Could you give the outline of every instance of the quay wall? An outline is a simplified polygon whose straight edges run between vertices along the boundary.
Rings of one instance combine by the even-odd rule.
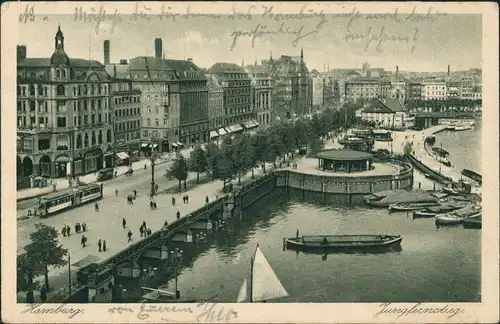
[[[444,184],[448,184],[453,182],[453,179],[450,178],[432,169],[420,161],[413,155],[412,156],[411,154],[407,156],[409,161],[415,166],[415,168],[423,172],[424,173],[431,175],[437,182]]]

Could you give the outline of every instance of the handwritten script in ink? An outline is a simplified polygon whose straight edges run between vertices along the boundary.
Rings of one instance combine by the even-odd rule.
[[[232,307],[225,307],[221,304],[209,302],[202,302],[204,303],[193,304],[190,306],[171,304],[141,304],[138,310],[131,307],[122,306],[118,307],[112,307],[108,309],[108,313],[120,315],[125,314],[135,314],[137,319],[143,321],[152,319],[157,320],[159,319],[164,322],[191,323],[195,322],[202,323],[229,323],[238,318],[238,314]],[[179,320],[179,316],[185,318],[185,321]]]
[[[426,314],[441,315],[445,315],[448,319],[465,312],[465,309],[461,308],[454,307],[448,304],[442,307],[433,307],[423,306],[421,303],[417,303],[410,307],[403,307],[394,305],[391,303],[384,303],[379,305],[381,310],[374,315],[373,318],[384,316],[395,316],[396,318],[400,318],[404,316],[413,315]]]
[[[36,303],[34,304],[30,304],[26,305],[26,309],[20,312],[23,314],[30,314],[40,316],[55,315],[59,316],[63,315],[67,316],[68,319],[72,319],[84,313],[84,308],[78,308],[71,306],[71,307],[65,304],[46,304]]]

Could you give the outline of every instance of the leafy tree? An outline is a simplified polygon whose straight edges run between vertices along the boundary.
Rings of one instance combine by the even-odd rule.
[[[322,151],[324,147],[324,141],[318,138],[315,138],[314,140],[313,138],[309,144],[310,155],[315,155],[321,151]]]
[[[39,288],[39,284],[36,282],[34,282],[34,278],[39,275],[43,273],[41,264],[37,264],[38,260],[30,259],[30,256],[26,253],[22,253],[24,254],[17,255],[17,291],[27,291],[27,298],[26,302],[30,303],[34,302],[34,295],[33,291]]]
[[[311,137],[313,138],[318,137],[313,135],[310,126],[310,122],[303,119],[298,119],[294,124],[292,128],[293,133],[294,147],[294,148],[299,149],[304,148],[302,147],[307,146]]]
[[[171,167],[167,172],[166,176],[170,178],[173,177],[178,180],[178,182],[179,192],[181,189],[181,181],[184,181],[184,187],[186,187],[186,181],[188,174],[188,164],[185,158],[181,155],[179,155],[176,159]]]
[[[214,178],[223,181],[223,188],[225,191],[227,181],[232,179],[234,175],[232,164],[232,162],[225,154],[222,150],[219,150],[213,158],[213,166],[212,173]]]
[[[33,276],[40,272],[44,273],[45,279],[45,285],[46,291],[49,291],[48,266],[61,267],[67,264],[65,257],[68,253],[68,250],[63,248],[59,243],[58,236],[59,234],[57,230],[53,227],[48,226],[42,223],[35,224],[36,231],[30,234],[31,243],[25,246],[26,256],[21,259],[21,265],[24,269],[29,270],[27,275]],[[30,277],[31,280],[34,277]]]
[[[237,139],[237,141],[232,147],[231,154],[231,158],[234,174],[238,176],[238,183],[241,184],[241,177],[246,175],[249,170],[252,169],[252,178],[253,176],[253,166],[254,166],[252,157],[255,153],[251,144],[250,137],[245,134]]]
[[[269,151],[273,148],[269,145],[268,138],[264,132],[259,132],[250,138],[253,154],[251,155],[252,165],[253,166],[263,162],[264,168],[264,174],[265,172],[265,162],[267,162],[267,156],[269,155]],[[252,178],[254,178],[254,171],[252,167]]]
[[[213,142],[209,142],[206,146],[206,155],[205,153],[207,164],[207,170],[211,175],[214,180],[215,178],[214,171],[216,167],[217,158],[218,158],[221,153],[221,150],[219,146]]]
[[[190,155],[189,162],[189,170],[197,173],[197,182],[199,185],[199,174],[207,171],[208,166],[206,152],[202,149],[200,145],[197,145],[191,153]]]

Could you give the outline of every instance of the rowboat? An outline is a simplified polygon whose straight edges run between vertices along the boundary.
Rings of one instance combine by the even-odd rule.
[[[463,169],[461,173],[462,175],[471,179],[479,183],[480,184],[482,184],[482,177],[480,174],[468,169]]]
[[[436,224],[443,225],[452,225],[461,224],[464,220],[464,218],[456,215],[450,214],[439,214],[435,216],[435,220]]]
[[[463,223],[464,228],[474,228],[481,229],[482,227],[482,214],[478,214],[473,216],[472,216],[465,219]]]
[[[438,214],[449,212],[456,210],[463,207],[464,206],[459,204],[455,205],[446,204],[438,206],[423,208],[423,209],[416,211],[413,212],[413,217],[415,218],[419,218],[434,217]]]
[[[280,298],[288,296],[288,292],[284,288],[257,244],[256,249],[250,263],[250,275],[244,279],[237,298],[237,302],[247,302],[251,303],[258,302],[264,302],[268,300]]]
[[[301,250],[320,249],[326,250],[347,249],[357,249],[394,246],[401,244],[402,239],[401,235],[314,235],[310,236],[299,236],[291,238],[287,238],[286,241],[287,248],[293,248]]]
[[[390,204],[389,207],[389,211],[410,211],[420,209],[426,207],[438,206],[442,204],[441,203],[437,201],[428,201],[430,202],[425,202],[405,203],[398,203]]]

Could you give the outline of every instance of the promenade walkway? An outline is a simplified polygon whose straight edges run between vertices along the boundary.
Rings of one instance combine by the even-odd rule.
[[[99,211],[94,211],[94,204],[85,205],[54,216],[46,219],[35,218],[19,223],[17,231],[17,248],[18,254],[23,252],[24,246],[30,243],[29,234],[35,230],[34,225],[39,222],[55,227],[59,232],[64,224],[71,226],[71,237],[60,236],[59,240],[63,247],[69,250],[72,264],[90,255],[97,262],[104,260],[141,239],[139,229],[144,220],[153,233],[162,228],[165,221],[172,222],[176,219],[176,214],[178,210],[182,217],[204,206],[207,195],[212,202],[217,196],[222,195],[222,181],[214,181],[206,182],[206,176],[200,177],[200,182],[204,179],[206,183],[188,185],[186,190],[173,194],[161,193],[153,198],[158,206],[157,210],[151,211],[149,205],[149,198],[145,191],[140,193],[132,205],[126,204],[126,197],[130,192],[119,193],[117,198],[110,189],[105,195],[103,200],[99,201]],[[69,272],[67,266],[62,268],[50,268],[49,273],[49,282],[51,290],[49,297],[67,286]],[[86,233],[76,234],[74,228],[75,222],[86,223],[87,229]],[[178,181],[174,180],[160,186],[160,190],[172,192],[171,188],[176,186]],[[106,240],[107,252],[98,252],[98,239]],[[241,179],[242,185],[251,181],[251,171]],[[255,178],[262,176],[263,172],[261,168],[256,168],[254,172]],[[82,234],[88,238],[87,245],[84,249],[81,244]],[[191,172],[188,177],[188,182],[195,182],[196,174]],[[189,204],[183,204],[182,198],[186,193],[189,197]],[[132,241],[128,242],[127,234],[129,229],[133,232]],[[125,218],[127,223],[126,228],[122,227],[122,218]],[[172,206],[171,197],[176,197],[176,205]],[[272,165],[268,164],[266,168],[267,173],[272,170]],[[233,187],[238,188],[238,181],[233,179]],[[43,277],[41,276],[37,280],[43,283]],[[25,294],[21,294],[19,298],[23,300]],[[38,298],[38,291],[34,297]],[[77,269],[73,268],[74,275]]]
[[[17,201],[24,200],[40,196],[46,194],[53,192],[52,184],[55,183],[56,185],[56,190],[63,190],[69,188],[69,181],[65,178],[60,178],[58,179],[48,179],[48,186],[44,188],[30,188],[19,190],[17,192]],[[138,170],[143,169],[145,164],[149,168],[151,165],[151,161],[148,159],[144,159],[132,163],[132,168],[134,171]],[[156,165],[160,165],[173,160],[175,157],[175,153],[168,153],[161,156],[156,163]],[[79,177],[82,182],[87,183],[97,182],[97,172],[85,175]],[[117,171],[118,176],[124,175],[129,168],[128,166],[118,166],[120,167],[115,167],[115,171]],[[187,148],[183,150],[182,149],[181,154],[187,158],[192,150],[191,148]]]

